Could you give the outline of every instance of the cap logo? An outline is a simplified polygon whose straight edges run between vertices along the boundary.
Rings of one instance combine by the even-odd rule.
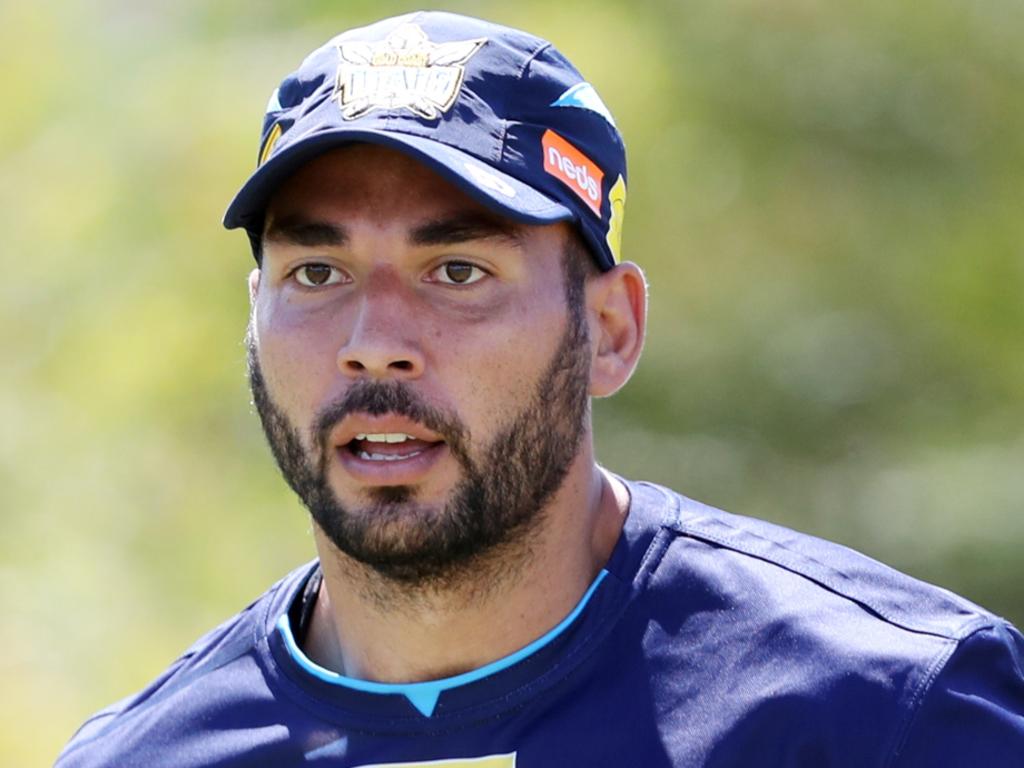
[[[614,127],[617,127],[611,112],[604,103],[593,86],[587,82],[581,82],[570,88],[549,105],[555,107],[572,107],[584,109],[594,112],[600,115]]]
[[[356,119],[374,110],[394,110],[407,109],[422,118],[436,119],[451,108],[456,99],[464,78],[466,61],[486,42],[486,38],[434,44],[416,24],[407,24],[394,31],[382,42],[338,42],[337,47],[340,58],[333,97],[337,100],[344,119]]]
[[[624,177],[620,174],[615,183],[609,191],[610,217],[606,239],[607,243],[616,263],[621,262],[621,249],[622,229],[624,218],[626,198],[626,186]]]
[[[269,158],[276,144],[282,135],[283,131],[280,123],[275,123],[267,137],[261,150],[258,162],[258,166],[262,166]]]
[[[550,129],[545,131],[541,141],[544,154],[544,168],[547,173],[560,180],[600,217],[601,213],[603,171],[590,159],[566,140]]]
[[[511,199],[516,196],[516,192],[514,188],[506,182],[492,173],[479,166],[466,160],[463,164],[466,170],[478,186],[491,190]]]

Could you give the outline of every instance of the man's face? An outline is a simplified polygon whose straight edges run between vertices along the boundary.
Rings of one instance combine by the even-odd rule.
[[[267,437],[284,476],[310,510],[320,529],[340,550],[396,581],[423,582],[448,579],[483,555],[524,543],[577,455],[587,424],[590,348],[583,305],[580,254],[567,255],[568,226],[524,227],[492,214],[425,167],[392,150],[360,144],[324,155],[304,167],[280,189],[268,208],[263,257],[249,337],[250,384]]]

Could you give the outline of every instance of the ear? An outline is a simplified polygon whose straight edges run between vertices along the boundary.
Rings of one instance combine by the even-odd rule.
[[[605,397],[613,394],[627,382],[635,369],[642,350],[646,328],[647,300],[647,284],[641,268],[630,262],[624,262],[601,274],[588,278],[586,292],[592,347],[590,395],[597,397]]]
[[[261,273],[260,268],[255,268],[249,273],[248,280],[248,284],[250,303],[251,308],[255,306],[257,293],[259,285]]]

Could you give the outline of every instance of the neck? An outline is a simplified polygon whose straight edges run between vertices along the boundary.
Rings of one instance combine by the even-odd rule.
[[[442,583],[412,587],[392,583],[338,551],[316,528],[315,535],[324,576],[304,650],[317,664],[352,677],[383,682],[415,682],[443,678],[478,668],[519,650],[557,625],[575,607],[608,559],[621,530],[628,504],[626,488],[594,464],[591,455],[580,455],[524,546],[511,546],[475,560],[458,576]]]

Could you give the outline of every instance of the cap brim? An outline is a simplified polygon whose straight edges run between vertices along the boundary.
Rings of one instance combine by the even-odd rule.
[[[232,200],[224,216],[223,223],[229,229],[241,227],[255,233],[262,229],[265,209],[271,197],[284,181],[306,163],[328,150],[349,144],[363,142],[394,147],[429,166],[482,204],[512,219],[531,224],[543,224],[576,218],[572,210],[512,176],[501,172],[460,150],[428,138],[401,133],[375,130],[334,130],[312,135],[283,148],[254,172]]]

